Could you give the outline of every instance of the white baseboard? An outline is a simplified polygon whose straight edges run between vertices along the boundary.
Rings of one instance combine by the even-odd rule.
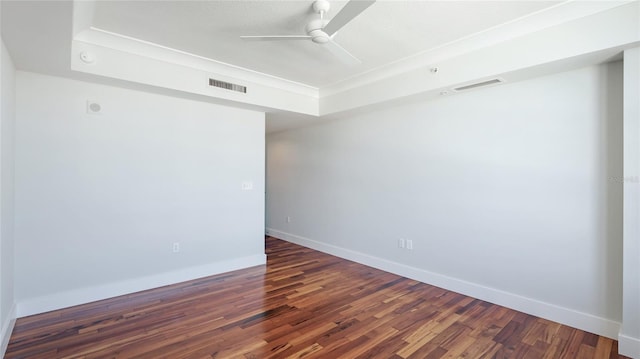
[[[359,252],[328,244],[274,229],[267,228],[267,234],[274,237],[359,263],[408,278],[456,292],[532,315],[613,339],[618,339],[620,323],[607,319],[519,295],[451,277],[369,255]]]
[[[17,307],[15,303],[14,303],[9,314],[3,323],[1,328],[0,335],[0,358],[4,358],[10,339],[16,320],[16,315]]]
[[[40,297],[32,298],[20,301],[17,307],[17,317],[23,317],[82,304],[168,285],[231,271],[266,264],[266,254],[260,254],[251,256],[182,269],[174,271],[92,287],[76,289]]]
[[[640,338],[636,338],[624,335],[625,334],[620,334],[618,338],[619,345],[618,350],[619,354],[635,359],[640,359]]]

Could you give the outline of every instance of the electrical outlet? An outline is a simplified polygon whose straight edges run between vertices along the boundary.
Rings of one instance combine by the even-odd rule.
[[[180,243],[178,242],[174,242],[173,245],[173,253],[177,253],[180,252]]]
[[[402,238],[398,240],[398,248],[404,249],[405,247],[405,239]]]
[[[287,216],[286,218],[286,222],[289,223],[291,222],[291,216]]]
[[[413,241],[409,239],[410,240],[406,240],[406,248],[409,250],[413,250]]]

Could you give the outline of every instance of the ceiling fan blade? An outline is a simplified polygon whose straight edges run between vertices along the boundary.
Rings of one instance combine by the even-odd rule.
[[[322,45],[322,46],[326,48],[341,60],[345,64],[354,66],[363,63],[359,59],[350,53],[345,49],[332,40]]]
[[[341,9],[322,30],[330,36],[337,32],[341,28],[353,19],[370,6],[376,1],[374,0],[351,0]]]
[[[311,39],[311,36],[303,35],[285,35],[281,36],[240,36],[241,39],[251,41],[273,41],[294,40],[306,40]]]

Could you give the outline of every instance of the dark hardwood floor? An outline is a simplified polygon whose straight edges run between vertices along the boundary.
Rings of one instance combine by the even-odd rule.
[[[267,238],[268,265],[228,273],[66,309],[18,319],[5,358],[332,358],[600,358],[618,358],[616,341],[371,268],[275,239]]]

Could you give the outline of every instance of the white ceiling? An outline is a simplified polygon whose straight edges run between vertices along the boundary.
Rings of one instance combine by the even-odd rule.
[[[560,3],[559,1],[378,1],[340,30],[333,39],[362,61],[362,65],[351,66],[342,63],[321,45],[309,41],[253,42],[241,40],[240,35],[305,35],[304,29],[306,22],[318,16],[312,11],[312,1],[101,1],[96,3],[92,25],[97,28],[142,40],[315,87],[323,87],[382,66],[472,35]],[[332,17],[345,5],[345,1],[332,1],[328,19]]]
[[[511,81],[607,60],[627,47],[638,45],[637,21],[638,0],[505,1],[411,1],[379,0],[340,30],[334,40],[363,61],[361,65],[347,66],[320,45],[307,41],[277,42],[251,42],[240,40],[239,35],[303,35],[305,23],[314,17],[311,0],[285,1],[266,0],[202,1],[139,0],[135,1],[43,0],[0,0],[2,38],[18,69],[143,90],[248,108],[267,112],[267,131],[281,130],[331,118],[331,114],[360,109],[412,97],[437,98],[452,86],[500,75]],[[200,80],[212,75],[222,80],[251,85],[253,90],[242,98],[202,88]],[[80,51],[95,52],[99,58],[95,65],[77,64]],[[331,1],[332,8],[327,17],[332,18],[347,1]],[[430,70],[441,67],[437,75]],[[157,76],[171,73],[175,76]]]

